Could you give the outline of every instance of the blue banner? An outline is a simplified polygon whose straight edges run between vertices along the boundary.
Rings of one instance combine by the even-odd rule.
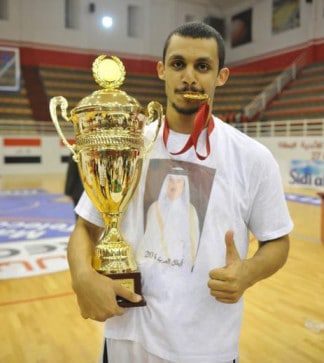
[[[47,238],[53,238],[69,236],[73,229],[75,220],[72,203],[69,199],[62,194],[51,194],[44,191],[35,189],[36,190],[9,190],[0,192],[0,242],[31,241]]]

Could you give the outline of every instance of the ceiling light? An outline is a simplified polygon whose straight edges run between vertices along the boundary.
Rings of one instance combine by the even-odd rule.
[[[102,25],[106,28],[111,28],[113,24],[113,20],[112,17],[108,16],[104,16],[102,19]]]

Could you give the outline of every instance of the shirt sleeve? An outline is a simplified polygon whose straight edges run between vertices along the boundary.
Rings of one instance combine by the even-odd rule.
[[[93,224],[94,224],[100,227],[104,227],[104,223],[100,213],[95,207],[87,195],[84,191],[75,209],[75,213],[79,215],[79,216]]]
[[[267,149],[262,155],[258,165],[256,165],[254,174],[252,173],[254,191],[251,189],[252,199],[248,222],[249,229],[260,242],[276,239],[289,233],[293,229],[293,224],[289,214],[283,188],[279,167],[272,155]]]

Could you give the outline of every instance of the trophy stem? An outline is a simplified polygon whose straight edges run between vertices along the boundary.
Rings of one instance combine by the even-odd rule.
[[[118,273],[128,273],[137,271],[137,267],[131,247],[124,239],[119,230],[119,219],[120,213],[112,214],[104,213],[103,217],[106,227],[104,233],[95,249],[93,260],[93,267],[99,272],[105,275],[108,275]]]
[[[120,219],[122,213],[103,213],[102,215],[105,225],[112,229],[112,228],[119,229]]]
[[[93,266],[98,272],[118,281],[124,287],[140,295],[142,294],[141,289],[141,276],[138,270],[131,247],[124,239],[119,230],[119,218],[121,213],[117,214],[103,214],[103,218],[106,225],[103,235],[98,244],[95,248],[95,252],[93,258]],[[144,299],[137,303],[130,302],[120,296],[116,296],[118,305],[122,307],[128,307],[145,306],[146,304]]]

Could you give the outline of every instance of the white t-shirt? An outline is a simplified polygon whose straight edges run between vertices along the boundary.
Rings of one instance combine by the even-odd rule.
[[[238,347],[243,303],[242,299],[234,304],[226,304],[219,302],[211,296],[207,285],[209,270],[225,266],[225,232],[232,228],[237,249],[242,259],[246,257],[248,249],[248,229],[252,232],[260,242],[275,239],[289,233],[292,227],[285,200],[278,166],[270,152],[262,145],[219,119],[214,118],[215,127],[210,136],[211,154],[203,161],[198,160],[193,147],[183,154],[175,156],[168,153],[180,151],[189,136],[170,131],[167,151],[162,140],[162,129],[149,157],[145,162],[139,186],[122,219],[122,232],[126,239],[133,246],[142,278],[142,291],[147,303],[146,307],[128,309],[123,316],[110,319],[106,322],[105,335],[109,338],[135,341],[141,344],[148,352],[167,360],[184,363],[213,363],[234,360],[238,355]],[[170,170],[175,173],[184,168],[190,180],[190,199],[199,216],[199,242],[194,244],[194,261],[188,270],[188,264],[183,263],[188,256],[166,258],[155,251],[152,242],[152,252],[148,246],[145,253],[140,253],[148,221],[148,211],[158,199],[157,185]],[[104,226],[101,217],[84,193],[75,211],[85,219],[99,226]],[[204,130],[199,139],[198,151],[204,155],[206,135]],[[154,124],[147,129],[147,136],[152,137]],[[190,233],[186,233],[188,239],[187,244],[192,244]],[[183,228],[184,223],[178,222],[179,229]],[[189,247],[180,250],[190,251]],[[163,170],[167,170],[163,176]]]

